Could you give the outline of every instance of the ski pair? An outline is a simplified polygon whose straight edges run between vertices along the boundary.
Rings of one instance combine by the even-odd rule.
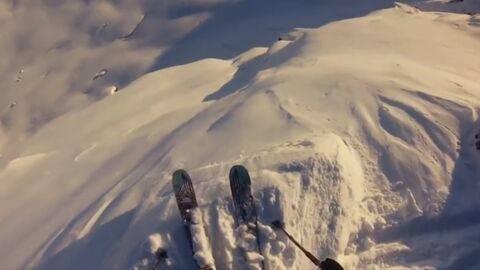
[[[229,175],[230,185],[235,211],[235,219],[237,223],[237,227],[246,226],[246,231],[255,236],[256,240],[257,252],[261,254],[257,223],[258,218],[254,201],[251,191],[251,182],[249,174],[246,168],[240,165],[236,165],[231,168]],[[191,178],[185,170],[178,170],[173,173],[172,182],[177,203],[192,253],[194,254],[195,250],[191,230],[192,225],[199,221],[195,218],[196,207],[198,206]],[[214,269],[212,265],[201,265],[195,259],[198,269]],[[260,268],[265,269],[263,260]]]

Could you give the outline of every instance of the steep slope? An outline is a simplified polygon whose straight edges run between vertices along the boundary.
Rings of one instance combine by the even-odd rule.
[[[58,0],[7,0],[0,3],[0,30],[2,37],[0,44],[3,60],[0,64],[0,144],[2,151],[0,166],[10,159],[18,156],[17,145],[51,121],[67,112],[85,107],[117,91],[121,91],[129,84],[150,71],[210,58],[228,60],[253,47],[268,46],[282,33],[288,32],[297,27],[317,27],[334,20],[364,15],[370,11],[389,6],[391,1],[366,1],[361,3],[345,0],[349,7],[345,9],[336,1],[298,3],[287,0],[276,1],[270,0],[259,2],[239,0],[146,0],[136,1],[116,0],[80,1]]]
[[[147,74],[112,96],[57,117],[26,138],[15,150],[15,158],[8,159],[0,172],[0,204],[9,205],[0,212],[0,261],[3,268],[28,269],[100,268],[105,269],[148,268],[149,249],[162,245],[168,250],[173,269],[194,269],[170,187],[171,172],[184,167],[192,175],[206,232],[210,240],[206,252],[211,252],[217,269],[242,269],[238,254],[227,175],[233,164],[244,164],[251,172],[260,218],[262,247],[268,269],[314,269],[284,236],[273,231],[268,225],[273,219],[284,219],[288,230],[318,257],[334,256],[350,269],[476,269],[479,231],[478,206],[480,154],[472,145],[479,126],[480,86],[478,79],[480,72],[480,29],[471,23],[470,16],[445,13],[425,13],[400,3],[395,7],[358,18],[335,22],[316,28],[302,28],[285,34],[271,46],[252,48],[228,60],[208,59],[166,68]]]

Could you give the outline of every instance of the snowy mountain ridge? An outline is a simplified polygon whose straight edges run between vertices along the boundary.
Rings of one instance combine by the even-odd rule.
[[[235,227],[227,175],[231,165],[244,164],[250,171],[259,214],[263,255],[268,269],[314,269],[308,260],[282,235],[268,226],[273,220],[282,219],[295,237],[318,257],[335,257],[348,269],[478,269],[479,213],[480,152],[475,149],[475,136],[480,130],[480,60],[478,15],[446,12],[447,7],[475,7],[476,2],[395,4],[389,1],[298,1],[181,1],[140,1],[135,4],[125,1],[13,1],[0,4],[1,31],[14,42],[1,42],[2,52],[9,60],[0,67],[1,111],[0,203],[0,269],[151,269],[152,252],[160,245],[168,250],[170,269],[194,269],[171,187],[171,172],[183,167],[191,174],[199,201],[199,213],[204,225],[203,248],[218,269],[244,269],[237,247],[243,244]],[[53,27],[34,33],[24,15]],[[64,17],[49,18],[48,9],[65,11]],[[72,27],[80,31],[69,34]]]

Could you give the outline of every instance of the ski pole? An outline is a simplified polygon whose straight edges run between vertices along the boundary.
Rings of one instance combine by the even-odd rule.
[[[297,242],[284,228],[284,226],[281,221],[277,220],[271,223],[274,228],[280,229],[305,255],[309,260],[317,266],[319,267],[322,265],[321,264],[320,260],[315,257],[312,253],[308,251]]]

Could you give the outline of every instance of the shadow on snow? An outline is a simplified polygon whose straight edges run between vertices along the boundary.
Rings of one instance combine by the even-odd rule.
[[[330,0],[324,1],[313,1],[309,0],[297,1],[276,0],[258,1],[245,0],[232,3],[218,4],[194,8],[190,7],[178,8],[170,12],[172,16],[177,17],[187,14],[191,15],[197,12],[211,12],[211,17],[204,22],[192,32],[179,39],[167,50],[158,57],[150,69],[152,71],[193,62],[209,58],[229,60],[253,48],[260,47],[270,47],[280,36],[288,33],[298,28],[317,28],[330,22],[362,16],[376,10],[392,7],[394,2],[389,0],[377,1],[353,1],[349,0],[335,1]],[[240,66],[233,79],[225,84],[222,88],[207,96],[204,101],[215,100],[221,98],[241,89],[261,70],[269,68],[263,64],[264,56],[259,56]],[[285,60],[293,56],[289,54]]]

